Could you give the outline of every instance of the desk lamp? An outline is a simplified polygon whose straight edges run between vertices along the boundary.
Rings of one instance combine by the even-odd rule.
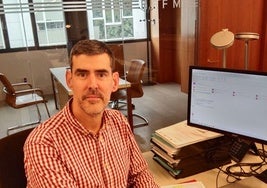
[[[244,32],[239,32],[241,33],[236,33],[235,36],[236,39],[239,40],[243,40],[245,43],[245,51],[244,64],[246,71],[248,68],[248,57],[249,51],[248,53],[249,47],[248,49],[249,41],[253,40],[257,40],[259,39],[259,35],[258,33]]]
[[[222,48],[223,52],[223,68],[226,68],[226,49],[233,45],[234,39],[234,34],[226,29],[221,29],[223,30],[216,33],[211,37],[210,42],[214,48],[221,50]]]

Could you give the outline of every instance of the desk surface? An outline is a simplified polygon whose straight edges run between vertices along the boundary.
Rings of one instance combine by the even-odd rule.
[[[161,186],[171,185],[180,183],[192,180],[197,180],[202,182],[206,188],[222,187],[225,188],[232,188],[236,187],[241,188],[255,187],[260,188],[267,187],[267,184],[261,181],[254,177],[244,178],[243,180],[233,183],[229,184],[227,181],[227,176],[225,173],[221,172],[219,174],[219,169],[216,168],[209,170],[184,178],[174,179],[170,174],[153,159],[153,152],[149,151],[144,153],[143,154],[143,155],[147,162],[150,170],[152,173],[154,177],[156,182]],[[262,162],[262,159],[258,156],[253,155],[251,154],[247,154],[241,162],[244,163],[255,163]],[[233,161],[232,163],[224,166],[223,167],[224,171],[227,166],[229,166],[235,164]],[[266,165],[259,169],[262,171],[266,169]],[[181,121],[183,122],[177,123],[180,125],[184,125],[185,121]],[[231,178],[230,177],[229,181],[233,181],[235,179]],[[250,167],[244,167],[245,170],[249,168]]]
[[[216,186],[216,180],[219,170],[217,169],[213,169],[184,178],[176,179],[174,178],[164,169],[155,161],[153,159],[153,153],[151,151],[143,153],[143,155],[148,163],[150,171],[151,171],[155,179],[155,180],[160,186],[177,184],[180,183],[192,180],[196,180],[200,181],[204,184],[205,188],[215,188]],[[254,177],[250,177],[234,183],[229,184],[226,180],[226,176],[224,173],[220,172],[217,180],[218,182],[218,187],[229,188],[244,188],[253,187],[262,188],[267,187],[267,184],[261,181]],[[249,155],[246,158],[247,163],[248,161],[253,162],[250,160],[254,158],[255,157]]]
[[[56,68],[50,68],[50,71],[54,78],[65,88],[69,95],[72,95],[72,91],[67,85],[65,75],[68,67],[58,67]],[[131,87],[131,86],[130,82],[129,82],[125,80],[120,78],[119,81],[119,89],[121,89]]]

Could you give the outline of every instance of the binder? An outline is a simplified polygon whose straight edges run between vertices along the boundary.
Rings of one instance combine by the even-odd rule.
[[[151,150],[153,153],[159,156],[167,162],[170,167],[174,168],[178,165],[181,160],[182,159],[174,159],[171,157],[166,153],[158,147],[157,146],[153,146]]]
[[[207,153],[203,153],[197,155],[180,160],[180,162],[174,166],[168,163],[167,161],[156,154],[154,154],[153,159],[159,164],[166,170],[167,170],[170,175],[176,179],[182,178],[196,174],[205,171],[225,165],[231,163],[231,158],[228,156],[217,158],[216,157],[212,158],[212,154],[210,157]]]
[[[163,139],[154,134],[152,134],[151,141],[150,141],[152,144],[153,146],[153,144],[161,148],[169,155],[174,157],[178,153],[180,149],[179,148],[175,148],[166,141]]]
[[[154,154],[153,159],[159,163],[157,164],[160,164],[164,169],[168,171],[169,174],[173,177],[177,179],[178,178],[181,171],[180,170],[176,170],[167,165],[164,160],[162,160],[159,156],[155,155]]]

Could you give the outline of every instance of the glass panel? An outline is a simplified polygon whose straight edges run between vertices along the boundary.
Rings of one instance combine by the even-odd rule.
[[[132,16],[132,9],[123,9],[123,16]]]
[[[31,22],[30,15],[29,13],[8,13],[11,12],[7,9],[11,7],[16,8],[18,9],[16,10],[26,10],[28,9],[28,5],[24,5],[23,3],[27,3],[27,0],[3,0],[4,7],[5,11],[5,15],[7,26],[7,30],[9,38],[10,46],[11,48],[15,48],[24,47],[34,46],[34,42],[32,30],[32,26]],[[22,3],[21,6],[17,5],[11,5],[15,3]]]
[[[6,47],[5,46],[5,42],[3,34],[2,20],[1,16],[0,19],[1,22],[0,27],[0,49],[5,49]]]
[[[136,5],[136,1],[128,0],[104,0],[105,6],[99,6],[101,2],[96,3],[96,1],[87,0],[88,5],[92,2],[92,10],[88,8],[88,21],[90,37],[92,39],[101,39],[107,41],[114,41],[114,39],[118,40],[133,39],[144,39],[147,37],[146,32],[146,28],[145,17],[145,11],[141,9]],[[101,26],[96,24],[100,24],[97,20],[99,16],[96,11],[105,13],[104,20],[101,22]]]
[[[51,12],[45,12],[46,21],[47,20],[54,20],[55,18],[60,19],[58,18],[63,19],[63,15],[62,11],[55,11],[57,12],[53,11],[49,11]]]
[[[110,10],[105,10],[105,13],[106,23],[112,23],[113,21],[112,11],[109,9]]]
[[[123,33],[124,37],[129,38],[127,37],[131,38],[129,37],[134,37],[133,28],[133,18],[125,18],[123,22]]]
[[[114,0],[113,5],[114,9],[113,7],[114,15],[114,22],[121,22],[121,15],[120,4],[119,0]]]
[[[107,31],[107,38],[110,39],[118,39],[122,37],[122,30],[121,25],[108,25],[107,27],[106,25]]]
[[[122,7],[124,7],[123,10],[123,16],[132,16],[132,8],[134,7],[130,6],[132,2],[132,0],[124,0],[123,2],[125,6]]]
[[[52,6],[56,5],[52,3],[58,2],[62,2],[62,0],[56,0],[51,3],[51,0],[35,0],[32,2],[37,3],[43,3],[42,5],[38,4],[34,5],[35,14],[37,27],[37,32],[39,44],[40,46],[61,45],[65,45],[67,40],[66,39],[66,32],[63,11],[47,11],[45,10],[49,8],[51,9]],[[39,11],[42,10],[41,12]]]
[[[104,25],[104,21],[103,19],[101,20],[94,20],[93,25],[94,30],[94,34],[97,39],[105,39],[105,30]]]
[[[117,22],[121,22],[121,11],[118,9],[114,9],[114,21]]]
[[[103,16],[103,14],[101,6],[101,2],[98,1],[100,0],[92,0],[91,3],[92,1],[92,6],[93,18],[102,18]],[[87,1],[89,6],[90,2],[89,4],[90,1]]]
[[[133,22],[133,29],[134,39],[142,39],[147,38],[146,21],[145,22],[146,18],[145,11],[141,9],[132,9],[132,16],[127,16],[127,18],[132,18]]]
[[[92,10],[93,14],[93,18],[102,18],[103,16],[103,14],[101,10]]]

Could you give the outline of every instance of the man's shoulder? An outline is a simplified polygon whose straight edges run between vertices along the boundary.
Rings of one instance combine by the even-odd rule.
[[[65,120],[64,116],[62,112],[60,112],[45,121],[38,125],[32,130],[27,139],[27,142],[41,142],[45,140],[45,139],[49,139],[49,137],[53,137],[53,132],[55,132],[58,128],[64,124]]]

